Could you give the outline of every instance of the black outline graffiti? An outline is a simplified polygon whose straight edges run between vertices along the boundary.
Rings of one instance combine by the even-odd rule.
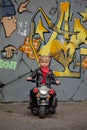
[[[32,11],[28,10],[27,6],[30,2],[30,0],[26,0],[26,1],[20,3],[19,7],[18,5],[18,10],[17,10],[19,14],[23,13],[24,11],[27,12],[31,13],[32,15]],[[19,12],[20,8],[23,9],[22,12],[20,10]]]
[[[58,0],[56,0],[56,7],[52,7],[49,11],[50,16],[51,15],[54,15],[58,10]]]
[[[61,90],[63,94],[66,98],[65,100],[69,101],[69,100],[66,93],[65,92],[62,85],[59,85],[58,89],[59,87],[59,92]]]
[[[16,0],[13,1],[16,3],[17,7],[18,5],[18,1]]]
[[[82,4],[82,3],[75,0],[74,2],[77,4],[83,5]]]
[[[3,88],[5,84],[3,84],[0,80],[0,93],[3,99],[4,99],[4,95],[2,91]]]
[[[0,81],[0,95],[1,93],[3,100],[5,96],[4,95],[2,91],[4,87],[20,79],[28,74],[30,74],[32,72],[30,71],[26,73],[20,76],[19,76],[15,79],[7,83],[5,83],[5,84]]]
[[[74,93],[69,100],[69,101],[73,101],[73,98],[81,87],[81,84],[84,84],[87,88],[87,84],[85,80],[84,79],[85,73],[85,69],[82,70],[83,75],[82,79],[79,85]]]
[[[31,73],[32,71],[31,67],[26,63],[26,62],[23,58],[23,54],[25,53],[22,52],[21,58],[18,64],[17,69],[21,63],[21,62],[25,62],[23,63],[26,64],[26,65],[30,70]]]

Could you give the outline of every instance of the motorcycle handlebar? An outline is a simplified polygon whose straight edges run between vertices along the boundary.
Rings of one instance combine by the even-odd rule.
[[[48,84],[60,85],[60,83],[58,84],[54,81],[52,81]],[[27,80],[27,81],[35,83],[36,82],[38,81],[35,79],[31,79],[33,80]]]

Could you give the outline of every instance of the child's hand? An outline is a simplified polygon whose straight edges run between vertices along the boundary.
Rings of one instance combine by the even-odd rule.
[[[59,85],[61,83],[57,80],[56,79],[56,84]]]
[[[32,77],[27,77],[27,80],[32,80]]]

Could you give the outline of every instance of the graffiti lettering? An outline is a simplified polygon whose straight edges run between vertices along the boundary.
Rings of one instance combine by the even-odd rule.
[[[0,69],[10,69],[15,70],[17,66],[17,62],[15,61],[5,61],[1,59],[0,60]]]
[[[21,22],[18,23],[19,27],[18,32],[19,35],[23,36],[27,36],[27,21],[25,21],[24,24]]]
[[[74,56],[78,48],[80,49],[80,45],[84,43],[85,44],[87,44],[87,31],[81,23],[79,18],[74,18],[73,31],[74,32],[70,32],[69,27],[70,9],[70,2],[61,2],[60,5],[60,13],[61,13],[56,25],[57,28],[55,28],[59,30],[57,31],[53,31],[53,32],[48,41],[46,45],[41,48],[39,53],[43,55],[44,54],[46,55],[51,54],[54,59],[56,59],[56,61],[60,63],[63,67],[64,68],[62,72],[54,70],[56,71],[54,72],[56,76],[60,76],[61,77],[65,76],[72,77],[80,77],[80,69],[78,73],[76,70],[73,70],[73,72],[71,67],[70,69],[70,65],[73,61],[75,57]],[[61,34],[63,36],[63,40],[61,42],[61,39],[59,34]],[[87,49],[85,49],[84,55],[86,55],[87,53]],[[64,31],[61,30],[61,28],[64,28]],[[83,54],[83,52],[82,51],[79,55]],[[50,21],[48,19],[48,26]],[[42,10],[41,10],[42,12],[44,11]],[[81,67],[80,65],[79,67]],[[47,20],[47,17],[46,18]],[[65,24],[62,24],[63,23]]]
[[[27,30],[20,31],[22,30],[20,29],[19,28],[18,34],[20,34],[22,36],[26,36],[27,34]]]
[[[55,25],[52,23],[51,19],[47,16],[42,8],[38,8],[37,12],[33,18],[35,18],[37,14],[37,13],[41,12],[45,19],[45,20],[50,28],[53,30],[47,42],[46,41],[46,45],[42,46],[38,52],[38,53],[36,51],[32,43],[33,43],[33,38],[34,32],[37,34],[39,34],[43,42],[44,41],[45,43],[45,38],[44,33],[48,32],[48,30],[47,28],[43,26],[42,22],[42,18],[40,17],[38,24],[36,28],[36,30],[34,30],[35,23],[33,23],[34,21],[34,19],[31,21],[30,36],[28,43],[29,43],[32,49],[36,60],[38,64],[38,54],[40,55],[49,55],[49,54],[59,63],[60,63],[63,68],[63,70],[62,71],[58,70],[55,70],[54,73],[56,76],[65,77],[80,77],[81,70],[80,68],[82,67],[80,63],[79,66],[79,70],[77,71],[71,67],[71,66],[75,59],[76,60],[77,60],[75,56],[78,48],[80,51],[79,56],[85,54],[83,55],[87,55],[87,49],[82,48],[80,45],[84,44],[87,45],[87,31],[83,25],[81,23],[80,18],[74,18],[73,27],[72,26],[73,31],[70,31],[70,21],[72,21],[72,16],[70,12],[70,2],[68,1],[64,2],[60,2],[60,15],[58,19],[58,20]],[[22,23],[20,25],[22,28]],[[85,13],[86,15],[86,10]],[[62,36],[63,38],[60,37]],[[85,20],[86,22],[86,19]],[[33,30],[35,31],[32,31]]]

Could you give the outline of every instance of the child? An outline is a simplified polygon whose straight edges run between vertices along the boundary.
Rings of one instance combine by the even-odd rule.
[[[46,56],[44,55],[39,57],[39,61],[40,67],[31,73],[30,77],[27,77],[27,80],[31,80],[36,78],[37,82],[38,81],[36,85],[36,87],[40,86],[40,84],[44,84],[48,85],[49,89],[50,87],[50,82],[52,81],[56,83],[58,85],[60,83],[56,78],[53,73],[53,72],[50,68],[50,63],[51,59],[50,56]],[[35,96],[33,92],[33,89],[31,89],[30,94],[30,100],[31,98],[30,102],[30,106],[34,104],[35,105],[36,100]],[[56,94],[56,92],[54,95],[55,98]]]

